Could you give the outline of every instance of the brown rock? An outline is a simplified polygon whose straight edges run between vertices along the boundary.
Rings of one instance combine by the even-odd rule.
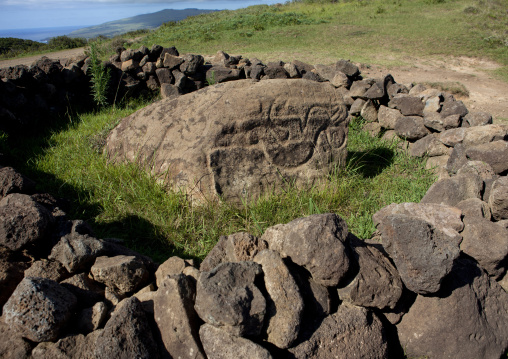
[[[7,359],[27,359],[31,358],[32,345],[26,340],[22,338],[20,334],[13,331],[11,327],[7,324],[5,324],[3,319],[4,318],[0,317],[0,357]]]
[[[93,345],[94,349],[94,358],[99,359],[124,358],[134,358],[145,359],[158,358],[157,346],[155,342],[146,316],[138,299],[133,296],[123,301],[119,304],[106,324],[103,331],[97,337]]]
[[[163,99],[167,98],[172,99],[177,97],[181,95],[182,94],[181,90],[178,86],[167,83],[162,83],[160,87],[160,89],[161,95]]]
[[[195,309],[201,319],[208,323],[221,328],[237,336],[259,335],[262,328],[266,311],[266,302],[264,296],[254,283],[255,279],[261,275],[261,266],[253,262],[241,262],[237,263],[222,263],[213,270],[201,272],[196,287],[196,296]]]
[[[378,113],[376,107],[372,101],[373,100],[368,100],[363,106],[360,112],[360,115],[368,122],[373,122],[377,121]]]
[[[393,214],[384,218],[379,226],[384,248],[393,260],[406,287],[415,293],[428,294],[437,292],[444,277],[451,271],[453,262],[459,255],[459,245],[462,238],[453,231],[445,232],[428,222],[419,218],[403,214]]]
[[[245,359],[272,359],[271,354],[261,346],[245,338],[235,336],[210,324],[203,324],[199,330],[199,334],[208,359],[228,359],[232,358]]]
[[[172,358],[191,358],[193,359],[206,358],[203,351],[199,338],[198,330],[199,326],[199,319],[193,307],[195,295],[195,292],[186,276],[182,274],[178,274],[173,276],[164,278],[154,298],[154,317],[166,350]]]
[[[457,144],[462,143],[465,137],[466,131],[466,129],[462,128],[455,128],[457,129],[452,129],[444,131],[439,134],[439,140],[444,144],[449,147],[455,147]]]
[[[160,287],[163,281],[168,277],[174,275],[181,274],[187,265],[184,259],[175,256],[169,258],[163,263],[159,266],[155,274],[157,287]]]
[[[467,174],[457,175],[453,177],[444,179],[434,183],[429,189],[421,201],[421,203],[437,203],[454,206],[461,201],[470,198],[481,198],[481,191],[483,187],[483,181],[478,176]]]
[[[430,130],[429,130],[424,126],[424,122],[422,117],[416,116],[406,116],[397,120],[394,130],[400,138],[410,141],[415,141],[424,137],[430,134]]]
[[[302,80],[269,80],[258,82],[246,80],[230,82],[213,86],[182,96],[177,99],[160,101],[124,119],[108,136],[107,153],[117,161],[128,160],[149,164],[153,173],[166,173],[168,182],[178,187],[187,188],[190,193],[200,198],[207,194],[212,194],[240,202],[242,198],[260,195],[264,188],[269,188],[289,177],[300,183],[322,175],[330,160],[341,163],[345,160],[347,131],[346,110],[342,98],[331,85]]]
[[[508,219],[508,177],[500,177],[492,183],[490,194],[488,197],[488,201],[493,218],[498,221]]]
[[[459,249],[476,260],[482,268],[486,270],[488,274],[496,279],[500,279],[505,274],[508,264],[508,229],[481,217],[474,217],[470,216],[464,218],[465,229],[462,233],[463,239]]]
[[[3,308],[3,314],[5,323],[26,338],[32,341],[37,342],[48,341],[57,339],[62,329],[67,323],[70,318],[77,301],[75,296],[69,291],[56,282],[47,279],[39,278],[24,278],[17,287]]]
[[[463,122],[467,123],[468,127],[481,126],[492,124],[493,122],[492,116],[488,113],[484,112],[469,112],[468,114],[464,116]]]
[[[6,196],[0,202],[0,245],[16,251],[31,245],[42,244],[38,243],[44,240],[52,221],[52,217],[48,210],[36,202],[28,195],[14,193]]]
[[[108,308],[105,302],[97,302],[91,307],[83,309],[78,315],[78,320],[76,325],[76,329],[80,332],[86,334],[98,329],[104,322],[107,316],[108,312]]]
[[[405,116],[423,116],[423,110],[425,106],[421,99],[418,97],[408,95],[400,94],[393,97],[388,104],[388,107],[400,110],[401,114]]]
[[[471,217],[484,218],[490,221],[491,215],[489,204],[477,198],[471,198],[462,201],[457,204],[456,207],[461,210],[464,217]]]
[[[478,161],[482,161],[488,163],[492,168],[496,174],[500,174],[508,170],[508,161],[506,160],[508,157],[508,141],[496,141],[488,143],[472,146],[471,146],[466,149],[466,155],[468,159]]]
[[[218,242],[202,262],[200,268],[203,271],[209,271],[224,262],[231,262],[248,261],[252,260],[257,253],[267,248],[266,242],[250,234],[244,232],[240,232],[227,236],[221,236]]]
[[[399,110],[393,109],[382,105],[379,107],[378,114],[378,121],[379,123],[383,128],[393,130],[398,120],[404,117],[400,112]]]
[[[282,258],[289,257],[294,263],[304,267],[310,272],[315,281],[326,286],[336,286],[344,277],[349,269],[350,262],[346,246],[348,230],[345,221],[335,214],[320,214],[296,219],[286,224],[281,224],[268,228],[260,239],[267,241],[269,249],[279,252]]]
[[[505,352],[508,345],[508,294],[471,261],[460,259],[448,277],[444,280],[441,291],[438,296],[418,296],[408,312],[397,326],[400,342],[407,354],[413,357],[422,356],[439,359],[450,358],[500,358]]]
[[[350,235],[350,242],[358,270],[358,272],[345,287],[338,288],[338,292],[340,300],[348,302],[354,305],[365,307],[373,307],[381,309],[388,308],[394,309],[401,296],[403,288],[403,284],[397,271],[386,256],[373,246],[365,243],[352,235]]]
[[[303,358],[310,359],[349,358],[353,355],[359,358],[368,358],[377,359],[388,358],[388,347],[387,340],[382,323],[375,314],[362,307],[357,307],[346,304],[341,304],[337,312],[325,318],[319,327],[308,340],[288,350],[296,359]]]
[[[36,346],[32,352],[32,359],[47,359],[51,358],[58,359],[93,359],[93,349],[89,344],[86,337],[81,334],[73,335],[67,336],[59,340],[55,343],[51,342],[43,342]]]
[[[66,269],[70,273],[74,273],[84,269],[92,264],[96,258],[104,253],[105,249],[104,243],[95,238],[88,235],[83,235],[76,233],[73,233],[63,236],[58,243],[53,248],[47,259],[59,261]]]
[[[149,274],[143,263],[134,256],[121,256],[109,257],[98,257],[91,269],[94,280],[104,284],[115,292],[121,295],[133,292],[147,284],[149,278]]]
[[[31,194],[35,189],[35,182],[21,174],[11,167],[2,167],[0,170],[0,198],[2,198],[9,194],[14,193],[20,193]]]
[[[24,277],[24,270],[30,266],[28,259],[5,248],[0,246],[0,289],[1,287],[0,296],[0,314],[2,313],[1,309]]]
[[[490,142],[504,140],[508,137],[508,125],[492,124],[493,125],[478,126],[465,129],[464,138],[462,142],[466,147],[489,143]]]
[[[25,277],[34,277],[45,278],[53,280],[59,282],[70,275],[60,262],[51,260],[41,259],[42,260],[35,261],[29,268],[25,270]]]
[[[300,291],[295,281],[288,268],[280,257],[278,253],[271,250],[263,250],[254,257],[254,261],[261,264],[264,275],[264,282],[268,294],[267,299],[267,308],[265,318],[265,322],[267,337],[267,341],[282,349],[290,347],[297,338],[299,333],[304,305]]]

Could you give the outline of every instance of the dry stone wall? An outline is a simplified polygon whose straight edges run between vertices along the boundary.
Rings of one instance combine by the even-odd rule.
[[[420,203],[390,204],[372,217],[378,229],[372,239],[359,239],[349,232],[344,220],[332,213],[309,216],[268,228],[260,238],[242,232],[222,237],[198,268],[194,261],[173,257],[160,265],[122,246],[118,239],[97,239],[86,222],[68,219],[59,201],[47,194],[34,193],[34,182],[9,167],[0,168],[0,307],[0,358],[95,358],[128,357],[151,358],[397,358],[426,356],[430,358],[501,358],[508,350],[508,231],[507,126],[491,124],[489,115],[469,112],[450,96],[417,86],[409,89],[390,78],[358,80],[357,67],[344,61],[326,69],[294,62],[315,80],[326,76],[336,83],[354,113],[360,113],[376,131],[382,128],[408,140],[407,151],[416,156],[427,156],[441,177],[428,191]],[[290,73],[295,69],[285,64],[262,67],[264,74]]]

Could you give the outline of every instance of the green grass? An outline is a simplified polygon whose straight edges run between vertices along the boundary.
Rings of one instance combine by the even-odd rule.
[[[240,231],[246,231],[259,236],[270,226],[314,213],[334,212],[345,218],[351,231],[362,238],[370,237],[374,230],[371,216],[380,208],[393,202],[419,201],[434,180],[433,176],[424,169],[424,162],[397,151],[397,143],[373,138],[361,130],[361,120],[356,120],[350,125],[349,154],[346,168],[331,173],[320,183],[303,188],[292,187],[279,193],[269,193],[256,201],[236,207],[217,200],[193,206],[183,194],[164,187],[157,179],[132,164],[118,165],[109,164],[102,150],[107,135],[120,119],[144,106],[144,102],[133,102],[123,108],[108,108],[92,113],[71,116],[60,128],[46,135],[24,140],[24,146],[13,151],[15,139],[3,138],[2,150],[10,156],[18,169],[38,182],[40,189],[72,201],[69,217],[87,220],[95,229],[99,238],[115,237],[124,239],[129,247],[162,261],[172,255],[202,259],[217,241],[220,235],[226,235]]]
[[[442,1],[422,0],[358,0],[354,1],[330,3],[324,2],[317,3],[297,2],[274,6],[261,5],[235,11],[226,11],[192,17],[177,23],[169,23],[152,32],[132,47],[143,44],[148,47],[154,44],[177,47],[181,53],[213,54],[218,50],[266,60],[277,60],[290,61],[296,59],[313,63],[331,63],[340,58],[347,58],[354,61],[389,66],[408,65],[414,57],[468,56],[486,58],[497,62],[502,66],[495,71],[498,77],[508,80],[508,5],[506,0],[446,0]]]

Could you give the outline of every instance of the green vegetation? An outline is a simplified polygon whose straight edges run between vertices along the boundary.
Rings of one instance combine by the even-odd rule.
[[[133,164],[110,165],[102,151],[106,136],[119,120],[147,104],[133,101],[122,108],[106,108],[96,112],[74,116],[64,124],[63,129],[40,137],[25,140],[22,147],[13,152],[15,140],[4,139],[2,153],[7,153],[16,159],[18,170],[37,180],[42,189],[72,201],[71,218],[80,218],[90,222],[100,237],[122,237],[130,247],[161,261],[173,254],[202,259],[221,236],[241,231],[247,231],[255,235],[261,235],[267,227],[303,216],[316,213],[335,212],[345,218],[351,231],[362,238],[370,237],[374,230],[371,217],[374,212],[391,202],[419,201],[434,180],[433,176],[424,169],[424,161],[411,158],[403,151],[397,151],[397,142],[387,142],[371,137],[361,130],[362,120],[357,118],[350,126],[349,153],[346,168],[333,171],[321,182],[304,188],[291,187],[279,193],[272,193],[237,208],[224,202],[212,201],[198,205],[191,203],[184,194],[165,187],[154,178]]]
[[[409,65],[414,58],[435,58],[440,59],[444,56],[465,56],[485,58],[498,62],[501,66],[495,73],[508,82],[508,17],[506,0],[358,0],[339,2],[307,0],[272,6],[261,5],[235,11],[225,11],[192,17],[176,23],[167,23],[134,44],[133,48],[142,45],[149,47],[154,44],[176,47],[182,53],[214,54],[218,49],[233,54],[241,54],[247,57],[257,57],[266,61],[277,60],[290,61],[296,59],[313,63],[331,63],[342,57],[358,62],[390,66]]]
[[[30,40],[26,40],[14,38],[0,38],[0,59],[10,58],[25,55],[30,55],[47,52],[76,48],[85,46],[87,42],[85,39],[79,38],[71,38],[67,36],[59,36],[50,39],[47,44],[42,43]]]
[[[23,140],[23,147],[16,138],[0,137],[1,150],[19,170],[38,181],[40,189],[72,201],[69,217],[89,220],[100,237],[122,237],[130,247],[161,261],[173,254],[189,257],[203,258],[221,236],[243,230],[259,236],[269,226],[314,213],[334,212],[346,219],[351,231],[360,237],[370,237],[374,230],[371,215],[382,207],[393,202],[419,201],[434,180],[433,174],[425,170],[425,161],[409,157],[405,151],[398,149],[399,144],[371,137],[362,130],[362,119],[355,119],[350,125],[347,167],[332,171],[321,182],[302,188],[291,186],[283,191],[267,194],[238,208],[219,201],[192,204],[183,193],[176,192],[133,164],[111,165],[102,151],[107,135],[119,120],[149,103],[132,100],[122,106],[104,107],[92,113],[72,114],[49,133]],[[305,0],[276,6],[256,6],[236,11],[225,11],[196,16],[179,22],[170,22],[130,44],[132,48],[142,45],[176,46],[181,53],[214,54],[217,50],[259,58],[264,61],[297,59],[314,63],[331,63],[340,58],[349,58],[355,61],[392,66],[410,62],[413,57],[475,56],[497,61],[502,67],[496,72],[508,81],[507,11],[506,0],[358,0],[339,2]],[[435,83],[433,87],[461,91],[460,84]],[[127,43],[126,36],[116,39],[118,44]],[[113,47],[100,44],[110,52]]]
[[[89,48],[88,55],[90,59],[89,73],[91,77],[91,89],[92,93],[95,103],[99,106],[107,106],[107,98],[108,84],[110,79],[110,75],[109,68],[105,69],[100,58],[100,41],[94,41],[90,43]]]

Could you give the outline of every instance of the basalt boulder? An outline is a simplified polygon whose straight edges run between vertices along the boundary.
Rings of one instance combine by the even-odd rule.
[[[166,183],[181,188],[186,188],[188,193],[199,198],[216,195],[236,201],[258,195],[264,190],[285,183],[307,183],[324,174],[330,163],[344,163],[347,153],[346,147],[348,130],[347,111],[342,97],[332,85],[313,81],[276,79],[257,82],[251,80],[235,81],[208,87],[199,91],[172,99],[161,100],[123,119],[108,137],[106,151],[113,162],[127,161],[138,162],[155,174],[164,175]]]

